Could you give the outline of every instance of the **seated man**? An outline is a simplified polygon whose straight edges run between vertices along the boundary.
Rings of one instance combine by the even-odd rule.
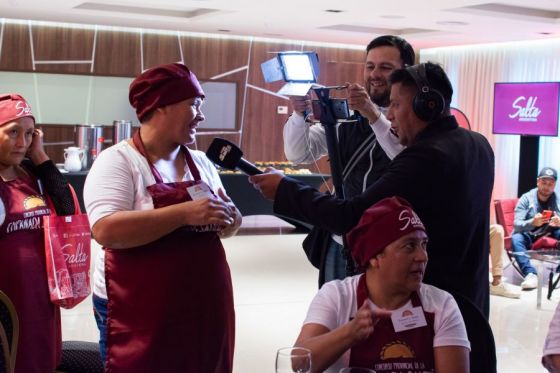
[[[504,252],[504,230],[502,226],[498,224],[490,224],[490,248],[491,268],[493,280],[490,285],[490,294],[493,295],[502,296],[512,298],[520,298],[520,292],[502,280],[503,269],[502,258]]]
[[[550,372],[555,373],[560,373],[560,305],[558,305],[556,309],[555,313],[550,323],[548,333],[545,342],[543,352],[542,363],[545,368]]]
[[[522,195],[515,208],[514,217],[514,233],[512,236],[512,250],[523,274],[524,280],[521,284],[522,289],[527,290],[533,289],[537,287],[537,273],[526,253],[537,239],[544,236],[549,236],[560,239],[560,205],[554,190],[557,179],[557,173],[555,169],[548,167],[544,167],[540,172],[537,179],[537,187]]]
[[[341,280],[335,280],[324,284],[312,302],[295,345],[312,350],[312,364],[314,372],[339,372],[340,368],[347,366],[373,368],[377,373],[412,370],[446,372],[468,372],[470,346],[462,317],[456,302],[450,294],[433,286],[423,284],[422,280],[428,259],[426,249],[428,239],[424,226],[407,201],[398,197],[390,197],[380,201],[365,211],[357,226],[349,232],[346,238],[356,264],[366,273]]]

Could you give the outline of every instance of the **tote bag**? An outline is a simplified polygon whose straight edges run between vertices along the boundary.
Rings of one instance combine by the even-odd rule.
[[[75,306],[87,297],[91,293],[90,280],[91,233],[86,213],[82,214],[73,188],[70,186],[76,208],[75,215],[57,216],[50,200],[51,210],[51,215],[43,216],[43,223],[47,273],[50,298],[53,303],[67,309]]]

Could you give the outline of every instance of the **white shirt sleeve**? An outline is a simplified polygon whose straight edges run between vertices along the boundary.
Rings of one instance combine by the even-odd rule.
[[[549,326],[548,332],[545,340],[543,352],[543,356],[560,354],[560,303],[556,308],[555,312]]]
[[[439,289],[435,288],[438,294],[434,296],[435,301],[433,305],[439,309],[435,312],[434,327],[434,336],[433,347],[454,346],[461,346],[470,349],[470,343],[467,334],[465,324],[456,301],[450,294]]]
[[[405,147],[401,145],[397,136],[393,134],[390,130],[391,126],[391,122],[387,119],[383,113],[380,114],[376,122],[370,124],[376,136],[377,141],[381,147],[392,161]]]
[[[135,150],[124,141],[101,152],[93,164],[86,178],[84,189],[84,201],[91,228],[100,219],[119,211],[140,210],[153,208],[153,203],[150,196],[145,190],[145,186],[153,184],[155,181],[146,162],[142,165],[143,157],[134,154]]]
[[[288,119],[284,126],[283,132],[284,146],[284,151],[287,159],[295,164],[308,163],[312,163],[328,153],[326,139],[324,129],[320,123],[310,125],[304,121],[304,117],[294,112]]]

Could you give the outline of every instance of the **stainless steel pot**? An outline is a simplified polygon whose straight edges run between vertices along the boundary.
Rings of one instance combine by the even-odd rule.
[[[130,138],[132,134],[132,121],[128,120],[113,120],[113,144],[116,144],[123,140]]]
[[[84,156],[82,159],[82,170],[89,170],[98,155],[104,148],[103,126],[96,124],[83,124],[75,126],[76,143],[79,148],[84,150]]]

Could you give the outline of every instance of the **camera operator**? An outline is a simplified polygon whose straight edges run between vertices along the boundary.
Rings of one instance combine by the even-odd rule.
[[[342,170],[344,197],[349,198],[360,194],[371,184],[381,177],[390,162],[403,148],[399,143],[398,138],[391,133],[391,123],[384,115],[389,105],[390,88],[388,82],[389,75],[395,70],[415,63],[415,54],[411,45],[399,36],[385,35],[373,39],[366,48],[366,59],[364,69],[364,87],[356,83],[346,83],[348,107],[360,113],[352,117],[356,121],[343,123],[337,126],[337,134]],[[319,123],[309,125],[304,117],[305,113],[311,113],[311,95],[290,97],[293,112],[284,127],[284,149],[287,159],[296,164],[312,163],[328,153],[324,127]],[[344,250],[341,237],[326,232],[314,230],[303,245],[314,245],[313,249],[320,253],[319,274],[319,286],[328,281],[335,279],[343,279],[352,272],[351,262],[347,263],[348,254]]]

